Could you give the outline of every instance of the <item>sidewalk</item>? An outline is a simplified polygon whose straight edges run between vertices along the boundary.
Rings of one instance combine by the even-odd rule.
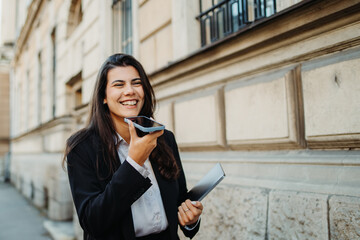
[[[47,219],[12,186],[11,184],[0,181],[0,239],[3,240],[50,240],[52,239],[44,227],[44,223]]]

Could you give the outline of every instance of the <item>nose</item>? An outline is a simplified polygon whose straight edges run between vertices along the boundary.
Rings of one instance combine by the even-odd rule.
[[[125,95],[130,95],[134,94],[134,89],[132,85],[131,84],[127,84],[125,87],[124,92]]]

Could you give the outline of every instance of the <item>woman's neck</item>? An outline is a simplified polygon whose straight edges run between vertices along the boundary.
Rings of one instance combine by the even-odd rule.
[[[118,134],[129,144],[130,142],[130,136],[129,127],[127,123],[123,121],[125,120],[123,118],[121,119],[113,119],[115,126],[115,128]]]

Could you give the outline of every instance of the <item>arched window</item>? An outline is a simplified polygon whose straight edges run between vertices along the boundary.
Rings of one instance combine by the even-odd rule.
[[[70,5],[68,18],[67,27],[67,37],[69,37],[80,23],[82,20],[83,15],[82,8],[82,1],[80,0],[71,0],[71,4]]]

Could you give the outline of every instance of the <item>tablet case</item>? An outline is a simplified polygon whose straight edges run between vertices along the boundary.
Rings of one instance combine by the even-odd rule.
[[[224,179],[225,175],[225,174],[222,167],[220,163],[218,163],[192,188],[188,193],[188,198],[192,201],[200,201],[211,191]]]

